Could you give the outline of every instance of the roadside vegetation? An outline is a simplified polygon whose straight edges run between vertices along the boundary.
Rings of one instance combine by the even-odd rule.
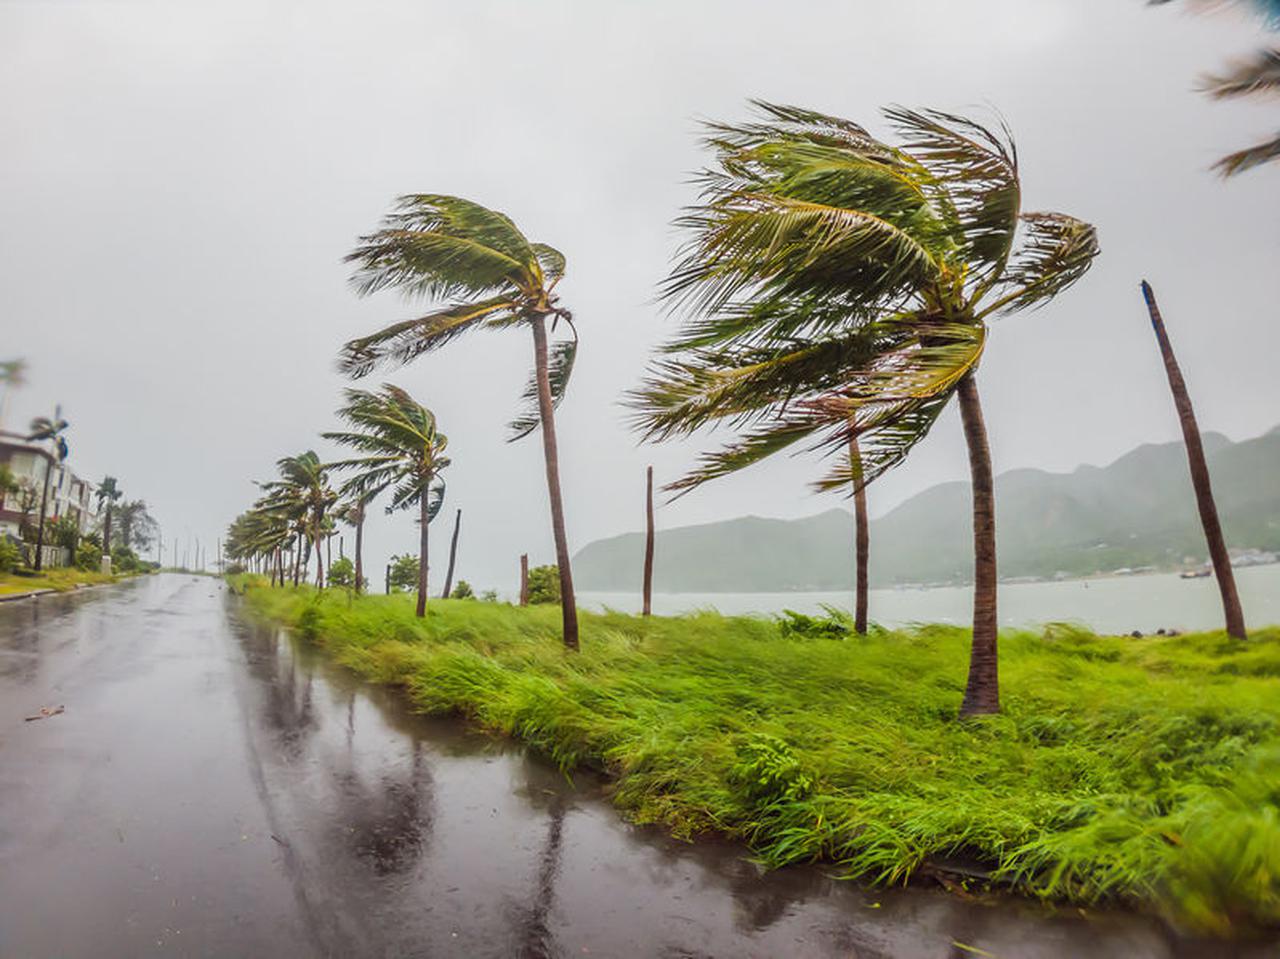
[[[956,722],[968,653],[968,629],[933,627],[855,635],[849,618],[788,617],[778,621],[704,613],[672,618],[582,612],[582,655],[564,656],[555,606],[520,607],[469,600],[439,601],[420,620],[408,595],[354,597],[340,590],[271,589],[258,577],[231,580],[255,616],[292,627],[368,679],[405,687],[415,707],[429,713],[456,713],[526,742],[567,769],[596,768],[611,777],[613,801],[637,822],[659,823],[684,839],[712,830],[746,841],[770,867],[813,860],[835,864],[843,875],[890,884],[923,875],[989,871],[990,883],[1035,896],[1080,904],[1126,903],[1161,913],[1186,929],[1226,936],[1280,921],[1280,789],[1273,772],[1280,755],[1280,629],[1257,630],[1246,643],[1219,632],[1138,640],[1102,637],[1068,626],[1001,634],[1004,710],[981,721]]]

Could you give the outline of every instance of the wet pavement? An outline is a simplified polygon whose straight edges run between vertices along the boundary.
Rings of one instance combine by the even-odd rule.
[[[1272,955],[1271,949],[1243,950],[1180,942],[1152,921],[1128,915],[1052,916],[1024,902],[975,903],[933,889],[866,890],[806,867],[762,875],[740,847],[726,843],[684,844],[622,821],[590,778],[573,782],[516,745],[469,730],[459,722],[414,716],[396,692],[368,686],[279,631],[249,625],[237,616],[237,600],[212,579],[165,574],[107,590],[0,605],[0,958],[153,956],[600,957],[1000,957],[1004,959]],[[31,723],[23,717],[59,704],[66,713]]]

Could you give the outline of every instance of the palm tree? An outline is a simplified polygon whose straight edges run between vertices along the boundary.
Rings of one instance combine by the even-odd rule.
[[[564,395],[577,351],[578,337],[570,312],[559,305],[555,290],[565,271],[565,256],[547,244],[531,243],[507,216],[464,199],[439,195],[402,196],[396,211],[385,219],[380,230],[361,239],[361,245],[346,259],[358,265],[354,280],[361,296],[392,287],[411,297],[425,297],[436,303],[426,315],[401,322],[345,344],[341,367],[352,377],[361,377],[381,366],[406,364],[422,353],[434,351],[472,330],[525,326],[531,331],[534,348],[534,373],[524,392],[525,409],[511,424],[510,440],[520,439],[541,427],[554,540],[561,587],[564,646],[578,649],[578,626],[561,490],[554,412]],[[571,337],[548,346],[548,318],[552,331],[564,320]]]
[[[438,431],[434,414],[398,387],[385,383],[377,393],[353,389],[345,390],[346,405],[337,412],[349,429],[323,433],[324,437],[356,450],[365,455],[331,464],[331,468],[355,472],[341,489],[347,497],[375,497],[390,487],[393,497],[385,512],[418,507],[420,529],[417,616],[424,617],[427,600],[429,524],[442,507],[445,489],[440,473],[451,464],[445,454],[448,437]]]
[[[43,566],[43,550],[47,504],[54,465],[60,467],[68,456],[68,446],[62,434],[68,427],[68,422],[61,417],[60,406],[55,409],[54,417],[37,417],[31,421],[27,438],[28,442],[48,443],[52,450],[46,467],[41,501],[34,567],[38,572]]]
[[[1200,85],[1201,90],[1215,99],[1237,99],[1243,97],[1263,97],[1280,92],[1280,47],[1258,49],[1251,57],[1234,62],[1224,74],[1203,76]],[[1261,165],[1280,160],[1280,135],[1275,135],[1254,145],[1227,155],[1214,164],[1214,168],[1226,178]],[[1273,26],[1280,24],[1280,0],[1250,0],[1246,5],[1255,7]],[[1170,0],[1149,0],[1155,4],[1164,4]]]
[[[113,504],[121,498],[124,493],[118,487],[117,479],[109,475],[104,477],[94,494],[100,512],[105,509],[103,524],[103,555],[109,557],[111,553],[111,541]]]
[[[670,304],[685,308],[692,318],[633,399],[648,439],[663,439],[723,421],[741,430],[736,441],[704,458],[690,474],[667,487],[680,493],[803,441],[820,452],[848,451],[817,484],[820,489],[859,489],[902,461],[954,396],[958,398],[972,475],[975,553],[973,642],[962,716],[999,711],[993,476],[976,379],[990,317],[1042,304],[1082,277],[1098,251],[1093,227],[1057,213],[1022,213],[1016,152],[1006,129],[997,134],[962,116],[893,108],[884,112],[902,142],[891,146],[850,121],[792,107],[758,103],[763,122],[709,128],[717,164],[702,175],[702,200],[679,221],[693,234],[663,291]]]
[[[327,469],[314,451],[309,450],[301,454],[280,459],[276,465],[282,479],[262,485],[267,494],[265,506],[291,518],[297,532],[316,555],[316,588],[324,587],[324,568],[321,544],[328,512],[338,498],[328,484]]]

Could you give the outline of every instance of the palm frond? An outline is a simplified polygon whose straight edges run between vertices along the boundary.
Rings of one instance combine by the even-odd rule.
[[[1217,99],[1231,98],[1271,92],[1280,91],[1280,48],[1265,48],[1257,51],[1251,58],[1234,62],[1226,73],[1206,76],[1201,79],[1200,89]]]
[[[441,348],[460,336],[513,309],[517,305],[509,298],[499,296],[476,302],[459,303],[415,319],[392,324],[370,335],[354,339],[345,344],[339,360],[340,371],[354,378],[360,378],[380,367],[405,365],[421,354]]]
[[[1025,233],[1021,246],[1011,259],[996,288],[999,294],[994,303],[984,306],[981,315],[1042,305],[1078,280],[1087,272],[1099,251],[1096,229],[1091,225],[1068,215],[1053,213],[1027,213],[1022,218]]]
[[[548,374],[553,409],[558,408],[565,395],[576,358],[579,342],[575,329],[572,338],[553,343],[548,352]],[[531,375],[521,397],[521,410],[508,425],[507,442],[514,442],[529,435],[541,425],[536,372]]]
[[[540,243],[533,243],[531,247],[545,280],[549,285],[554,286],[564,275],[566,268],[566,259],[563,253],[546,244]]]
[[[1021,206],[1021,194],[1016,148],[1007,125],[1000,119],[1000,135],[970,119],[938,111],[918,111],[895,106],[883,112],[904,138],[906,151],[929,171],[931,177],[923,181],[941,216],[953,223],[964,261],[970,266],[970,283],[979,286],[1001,273],[1012,249]]]
[[[1227,155],[1214,164],[1213,168],[1225,177],[1230,177],[1267,163],[1280,160],[1280,134],[1275,137],[1253,146]]]

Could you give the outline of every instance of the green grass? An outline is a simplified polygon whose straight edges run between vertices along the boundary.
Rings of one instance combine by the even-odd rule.
[[[96,571],[87,571],[66,567],[60,567],[43,571],[36,575],[22,576],[11,574],[0,574],[0,595],[23,593],[45,589],[50,589],[61,592],[72,590],[84,585],[96,585],[118,581],[121,576],[106,576]]]
[[[878,882],[904,882],[932,858],[960,856],[989,865],[995,882],[1034,896],[1083,904],[1123,901],[1160,912],[1185,928],[1222,936],[1280,922],[1280,628],[1258,630],[1243,644],[1216,633],[1139,640],[1101,637],[1070,627],[1001,634],[1002,716],[964,723],[955,719],[967,673],[967,631],[934,626],[848,638],[816,637],[767,620],[703,614],[645,619],[617,613],[582,615],[582,654],[566,656],[558,640],[559,608],[432,600],[426,620],[415,620],[409,596],[349,598],[344,593],[272,588],[243,578],[234,583],[256,616],[290,625],[371,680],[403,685],[420,710],[458,713],[530,744],[566,769],[589,765],[611,776],[614,802],[635,821],[661,823],[682,838],[713,830],[743,839],[769,865],[815,860],[837,864],[844,874]]]

